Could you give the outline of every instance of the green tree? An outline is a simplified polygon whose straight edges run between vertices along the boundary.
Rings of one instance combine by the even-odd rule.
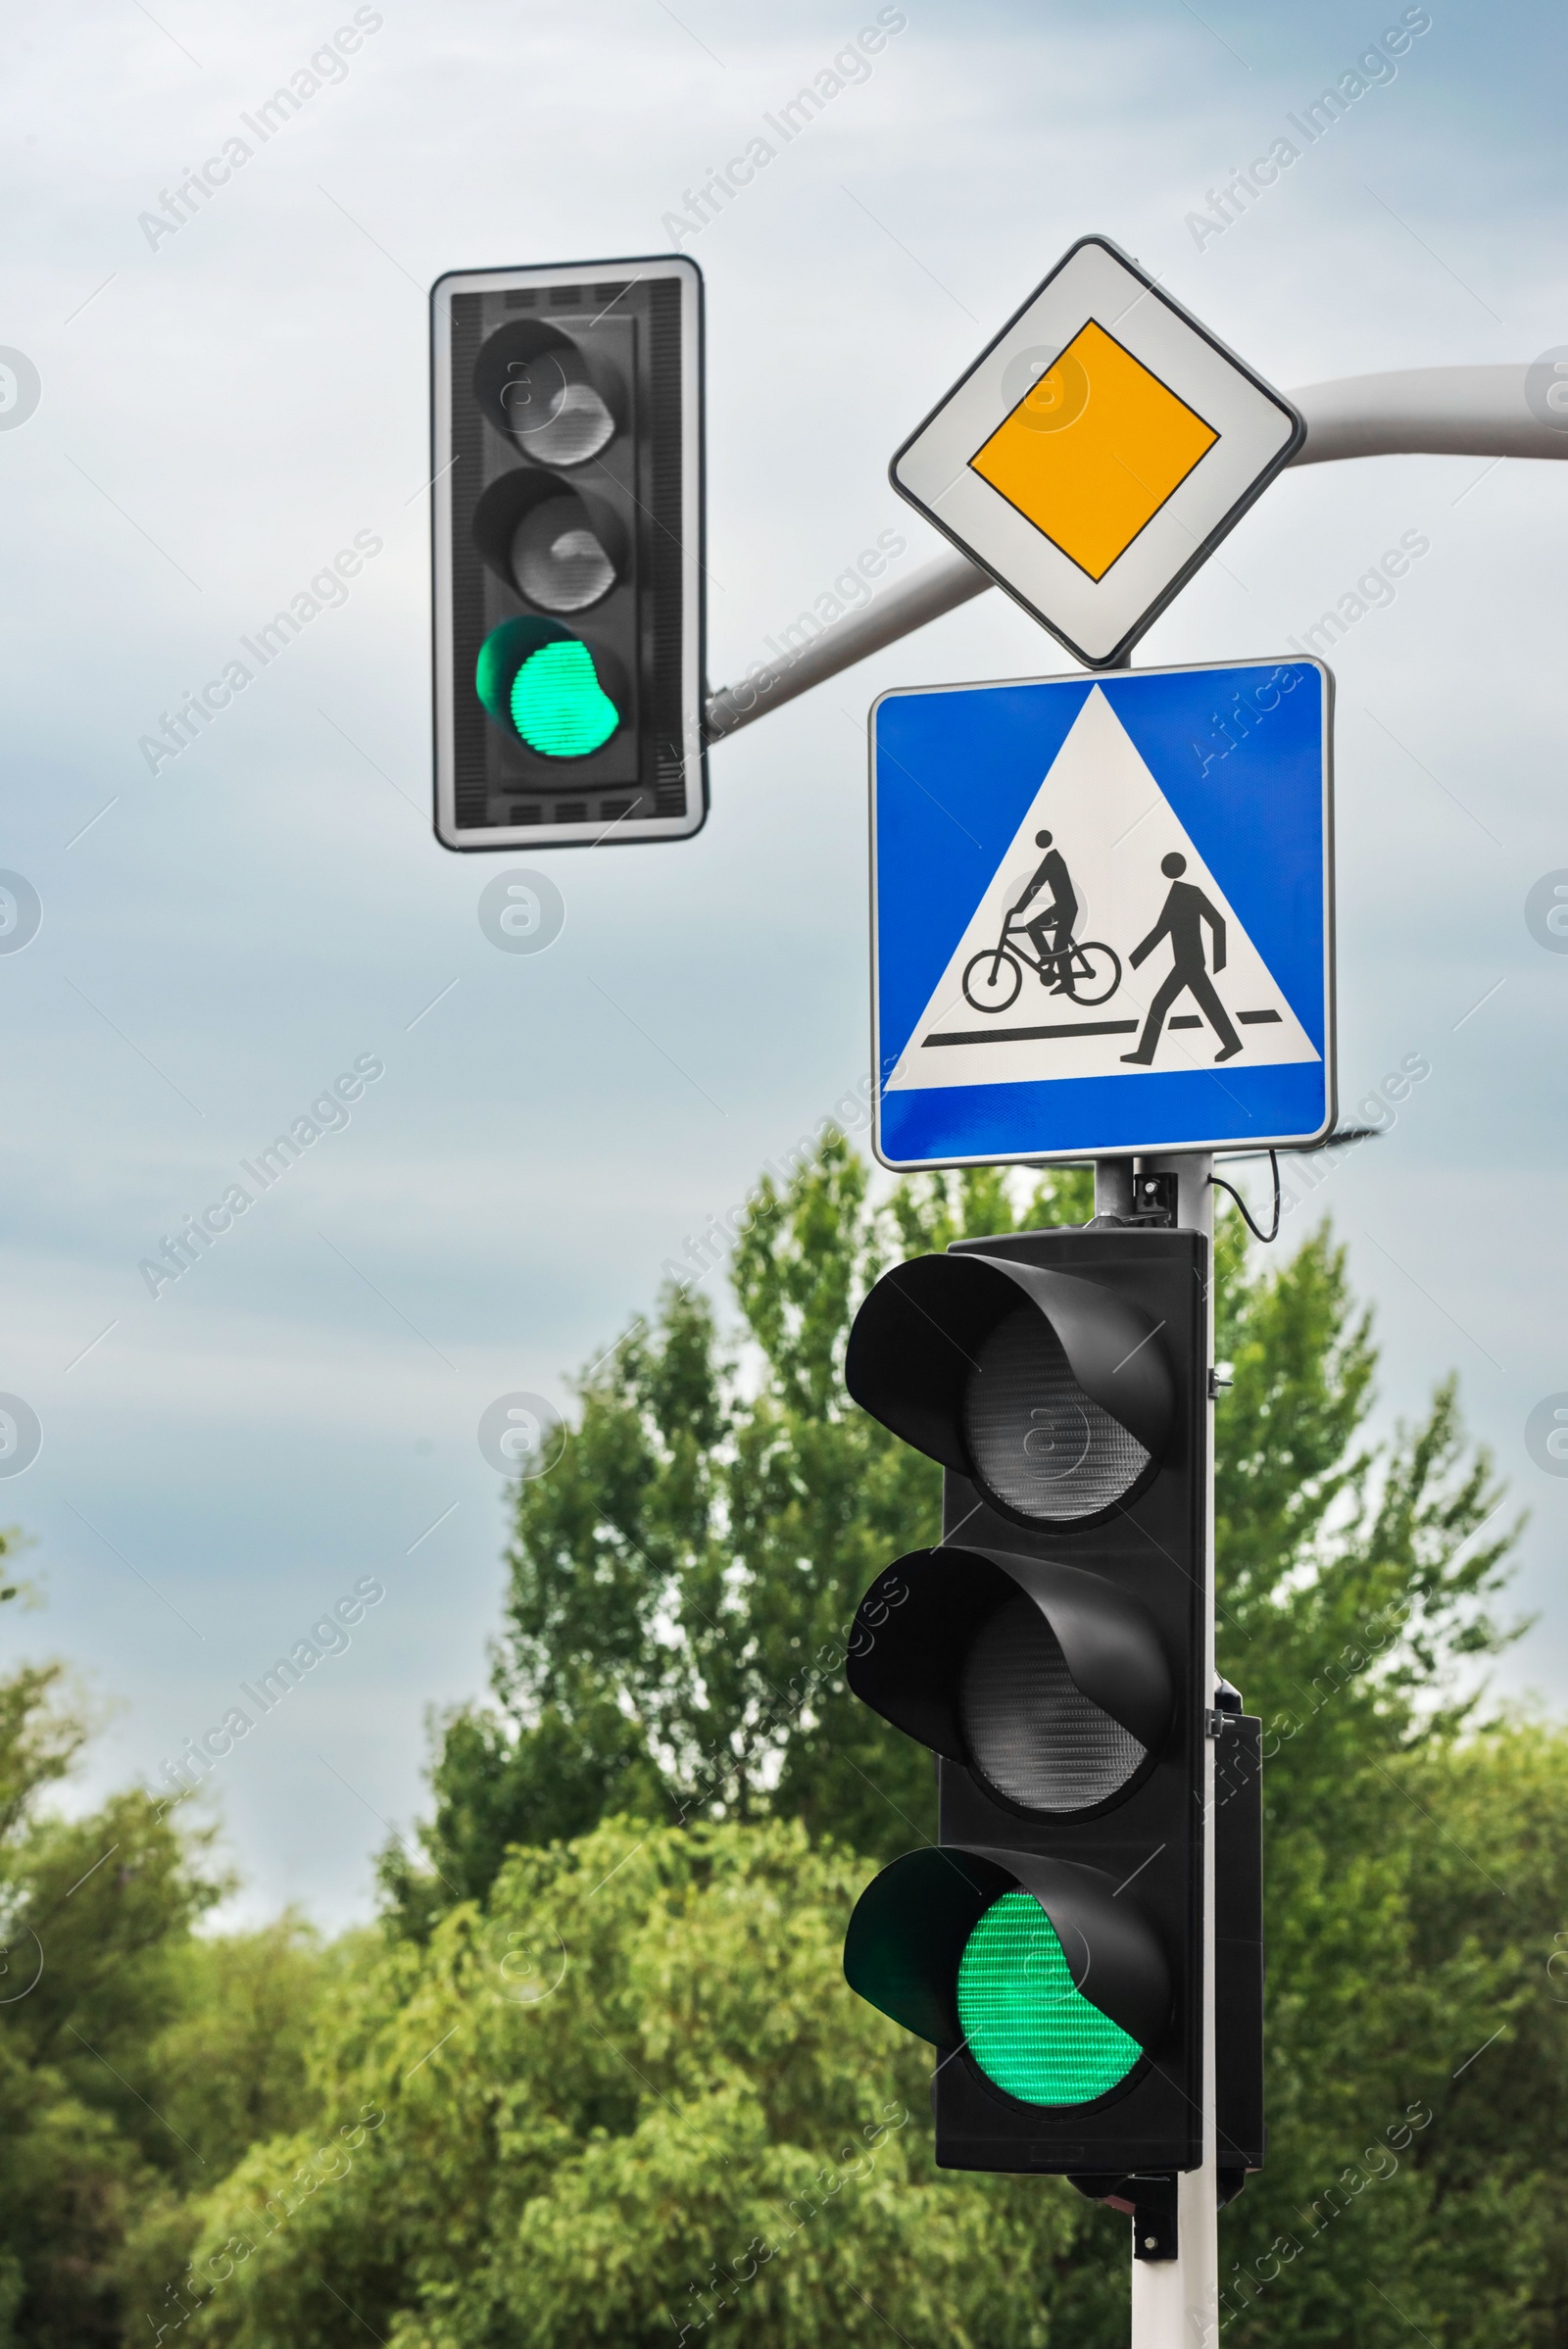
[[[238,2164],[251,2147],[302,2126],[316,2107],[309,2056],[327,2003],[355,1964],[363,1936],[348,1935],[326,1952],[315,1932],[291,1912],[257,1931],[188,1937],[171,1953],[169,2017],[147,2043],[142,2061],[174,2150],[155,2178],[146,2178],[127,2218],[117,2265],[118,2295],[126,2339],[149,2338],[159,2323],[177,2324],[183,2276],[197,2235],[199,2199]]]
[[[1350,1299],[1343,1252],[1320,1231],[1283,1262],[1261,1257],[1228,1210],[1217,1238],[1218,1347],[1236,1381],[1217,1408],[1220,1662],[1267,1722],[1271,2162],[1224,2220],[1231,2340],[1394,2340],[1411,2313],[1436,2339],[1489,2342],[1559,2303],[1550,2227],[1511,2230],[1506,2249],[1465,2251],[1454,2196],[1483,2227],[1499,2190],[1488,2166],[1466,2161],[1448,2115],[1478,2093],[1464,2059],[1499,2031],[1482,2064],[1525,2038],[1538,2076],[1562,2073],[1562,2018],[1548,1972],[1556,1911],[1568,1921],[1568,1857],[1552,1842],[1522,1885],[1502,1858],[1523,1843],[1520,1786],[1561,1771],[1562,1747],[1546,1732],[1476,1728],[1475,1668],[1504,1638],[1492,1613],[1511,1541],[1485,1459],[1466,1450],[1451,1386],[1441,1387],[1423,1423],[1381,1447],[1365,1436],[1376,1362],[1368,1319]],[[901,1185],[878,1216],[851,1153],[836,1143],[780,1197],[767,1188],[731,1271],[741,1330],[726,1341],[706,1302],[673,1294],[583,1385],[581,1424],[553,1478],[520,1487],[494,1702],[452,1720],[439,1753],[427,1870],[389,1870],[394,1924],[421,1933],[459,1896],[483,1898],[509,1847],[538,1843],[619,1811],[650,1820],[796,1818],[875,1860],[930,1833],[929,1764],[847,1698],[837,1664],[854,1600],[887,1557],[935,1536],[937,1476],[847,1405],[838,1380],[844,1338],[859,1294],[894,1252],[1089,1212],[1084,1177],[1055,1178],[1021,1203],[1018,1178],[990,1171]],[[1067,2231],[1049,2293],[1056,2325],[1087,2343],[1125,2338],[1125,2223],[1041,2187],[1039,2204]],[[1519,2179],[1540,2176],[1541,2134],[1521,2120]]]
[[[863,1864],[789,1822],[645,1829],[612,1822],[572,1844],[514,1850],[480,1904],[451,1907],[423,1942],[398,1938],[362,1975],[319,2067],[316,2128],[256,2150],[206,2203],[189,2337],[244,2349],[334,2349],[366,2328],[398,2349],[664,2349],[719,2324],[765,2349],[905,2339],[989,2349],[1045,2349],[1051,2275],[1077,2222],[1070,2189],[939,2174],[930,2157],[925,2051],[850,1993],[837,1964],[843,1917],[863,1877]]]
[[[73,1820],[51,1813],[46,1797],[69,1774],[89,1734],[79,1709],[65,1700],[59,1665],[21,1664],[0,1680],[0,2349],[74,2349],[148,2336],[148,2314],[164,2319],[167,2280],[179,2275],[195,2226],[189,2196],[218,2181],[256,2137],[295,2124],[307,2104],[303,2047],[322,1960],[294,1919],[257,1934],[204,1940],[193,1930],[225,1888],[210,1868],[211,1832],[177,1820],[157,1797],[132,1789]],[[16,1542],[0,1535],[0,1558]]]
[[[1282,2338],[1393,2344],[1415,2323],[1442,2340],[1489,2342],[1520,2337],[1508,2268],[1518,2249],[1488,2241],[1500,2177],[1466,2206],[1457,2236],[1450,2193],[1475,2088],[1462,2070],[1476,2049],[1529,2009],[1538,2055],[1561,2076],[1565,2048],[1544,1970],[1550,1929],[1538,1924],[1533,1966],[1522,1959],[1518,1925],[1543,1895],[1510,1861],[1517,1836],[1504,1804],[1494,1822],[1455,1833],[1445,1814],[1494,1788],[1513,1732],[1475,1732],[1479,1684],[1473,1666],[1506,1639],[1492,1611],[1514,1537],[1484,1454],[1466,1451],[1451,1380],[1440,1387],[1426,1420],[1380,1452],[1361,1438],[1375,1365],[1367,1316],[1351,1310],[1343,1253],[1320,1232],[1271,1280],[1223,1267],[1220,1326],[1237,1383],[1219,1411],[1217,1501],[1221,1662],[1266,1720],[1270,2163],[1225,2222],[1237,2349]],[[1530,1739],[1544,1768],[1561,1773],[1561,1745]],[[1559,1867],[1546,1901],[1568,1898]]]
[[[198,1873],[196,1839],[178,1835],[152,1797],[136,1791],[119,1795],[85,1818],[68,1821],[41,1810],[41,1796],[69,1769],[86,1736],[81,1719],[60,1701],[58,1667],[24,1667],[0,1684],[0,2338],[57,2349],[120,2339],[119,2254],[139,2198],[180,2168],[182,2152],[161,2116],[150,2045],[174,2010],[171,1956],[218,1890]]]
[[[847,1630],[863,1590],[888,1559],[938,1537],[941,1473],[852,1405],[842,1388],[843,1349],[855,1309],[892,1252],[1092,1213],[1086,1170],[1048,1176],[1015,1207],[1016,1181],[991,1169],[903,1186],[886,1216],[871,1211],[865,1168],[837,1135],[783,1195],[764,1179],[731,1267],[741,1332],[721,1333],[706,1296],[666,1290],[655,1328],[640,1324],[580,1383],[581,1416],[553,1474],[519,1485],[491,1705],[464,1707],[440,1725],[422,1869],[397,1845],[381,1861],[395,1916],[418,1932],[454,1898],[482,1897],[510,1844],[579,1835],[615,1811],[658,1820],[795,1816],[871,1855],[892,1854],[935,1832],[930,1760],[850,1696],[842,1675]]]

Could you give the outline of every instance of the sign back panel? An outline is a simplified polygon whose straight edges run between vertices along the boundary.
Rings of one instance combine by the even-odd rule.
[[[1097,1154],[1269,1147],[1320,1140],[1335,1117],[1332,850],[1332,675],[1320,661],[1296,659],[887,693],[872,710],[873,999],[878,1157],[894,1168],[1081,1158]]]

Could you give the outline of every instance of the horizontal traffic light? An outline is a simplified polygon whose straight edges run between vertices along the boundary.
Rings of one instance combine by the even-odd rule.
[[[1060,1818],[1083,1817],[1125,1797],[1163,1750],[1175,1711],[1172,1676],[1158,1627],[1140,1599],[1091,1571],[1011,1553],[946,1546],[906,1554],[889,1571],[905,1594],[896,1610],[886,1606],[884,1575],[861,1601],[850,1641],[847,1677],[851,1690],[905,1733],[972,1772],[1000,1799],[1022,1812]]]
[[[844,1963],[850,1986],[893,2019],[950,2054],[961,2049],[986,2081],[1019,2103],[1043,2107],[1088,2106],[1123,2087],[1167,2031],[1171,2007],[1171,1976],[1160,1944],[1135,1905],[1119,1898],[1117,1880],[1099,1869],[1004,1848],[947,1844],[905,1855],[876,1877],[858,1902],[847,1934]]]
[[[971,1480],[994,1508],[1024,1526],[1089,1524],[1125,1505],[1155,1474],[1171,1432],[1175,1396],[1171,1369],[1154,1320],[1127,1296],[1073,1273],[977,1252],[914,1258],[885,1275],[865,1299],[851,1335],[845,1377],[851,1395],[891,1430],[947,1468]]]

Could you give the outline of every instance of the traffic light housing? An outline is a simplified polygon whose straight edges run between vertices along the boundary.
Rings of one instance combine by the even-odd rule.
[[[691,836],[707,817],[707,780],[703,729],[702,274],[688,258],[454,272],[432,288],[435,828],[443,845],[459,850],[595,845]]]
[[[945,1468],[942,1544],[902,1557],[880,1575],[856,1614],[846,1673],[853,1692],[934,1753],[939,1786],[939,1843],[896,1860],[861,1894],[847,1932],[844,1969],[853,1988],[938,2050],[933,2094],[939,2163],[972,2170],[1061,2172],[1128,2208],[1202,2159],[1205,1743],[1220,1723],[1206,1633],[1209,1243],[1197,1231],[1107,1226],[986,1238],[896,1267],[872,1289],[853,1327],[845,1372],[851,1394],[870,1414]],[[1237,1851],[1219,1952],[1246,2016],[1222,2069],[1219,2161],[1236,2182],[1261,2160],[1261,1973],[1255,1769],[1242,1772],[1217,1852]]]

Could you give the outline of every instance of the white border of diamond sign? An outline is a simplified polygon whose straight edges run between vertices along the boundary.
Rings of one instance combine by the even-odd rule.
[[[1290,404],[1226,348],[1106,238],[1092,235],[1078,242],[969,369],[896,453],[889,469],[893,486],[1087,665],[1115,665],[1302,444],[1305,422]],[[974,458],[1081,330],[1094,321],[1211,429],[1215,441],[1097,581],[974,469]]]

